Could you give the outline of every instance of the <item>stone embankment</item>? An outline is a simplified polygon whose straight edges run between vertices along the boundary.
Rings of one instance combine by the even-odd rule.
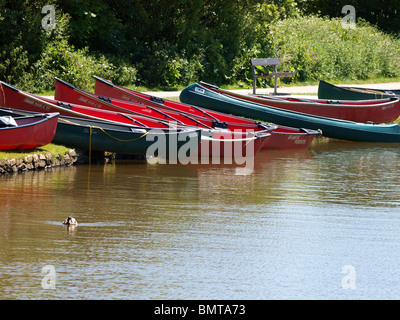
[[[68,166],[74,164],[78,160],[77,153],[72,148],[69,152],[63,155],[54,155],[50,153],[44,153],[30,154],[22,158],[15,158],[7,160],[0,160],[0,174],[21,172],[25,171],[36,170],[58,166]]]

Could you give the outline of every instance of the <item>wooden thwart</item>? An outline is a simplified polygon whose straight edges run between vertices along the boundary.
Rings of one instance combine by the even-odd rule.
[[[253,75],[253,94],[256,94],[256,82],[257,78],[270,78],[274,77],[275,78],[274,89],[274,95],[278,94],[277,93],[277,78],[280,77],[280,78],[285,77],[293,77],[295,74],[295,72],[277,72],[277,67],[280,63],[278,58],[253,58],[255,59],[250,59]],[[257,74],[256,70],[256,66],[273,66],[273,72],[272,72],[265,74]]]

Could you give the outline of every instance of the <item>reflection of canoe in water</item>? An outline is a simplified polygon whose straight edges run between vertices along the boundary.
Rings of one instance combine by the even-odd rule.
[[[95,76],[95,92],[99,95],[144,105],[148,105],[159,110],[175,110],[176,112],[188,114],[199,119],[204,122],[205,120],[212,121],[219,123],[225,123],[233,128],[245,125],[250,126],[256,126],[258,132],[259,127],[266,129],[271,133],[271,137],[267,139],[263,146],[267,149],[294,149],[307,148],[311,143],[319,132],[314,130],[307,130],[260,123],[260,122],[216,111],[166,99],[163,99],[115,85],[111,82]]]
[[[318,88],[318,98],[321,99],[347,100],[366,100],[383,99],[396,97],[400,97],[400,89],[398,90],[371,89],[365,88],[356,87],[340,86],[336,86],[325,81],[320,80]]]
[[[246,95],[238,94],[228,90],[224,90],[216,86],[205,83],[200,83],[202,86],[220,93],[226,95],[252,102],[287,110],[325,117],[352,121],[357,122],[390,123],[396,120],[400,115],[400,100],[390,98],[378,100],[351,101],[341,100],[306,99],[291,97],[274,97],[259,95]]]
[[[385,142],[400,142],[400,126],[396,124],[381,125],[367,124],[309,115],[301,113],[279,109],[230,97],[208,89],[198,84],[192,84],[184,89],[180,94],[180,98],[183,102],[209,108],[223,112],[229,112],[234,114],[264,121],[270,121],[281,125],[285,125],[293,127],[306,128],[321,130],[323,135],[328,137],[345,140],[354,141]]]
[[[59,113],[49,113],[47,114],[40,114],[25,116],[13,117],[13,114],[5,114],[0,119],[0,150],[20,150],[36,148],[49,144],[55,135]]]

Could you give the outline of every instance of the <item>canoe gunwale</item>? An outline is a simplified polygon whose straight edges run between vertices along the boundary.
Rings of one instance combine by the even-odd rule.
[[[20,129],[29,128],[27,127],[38,125],[60,115],[59,114],[58,112],[52,112],[50,113],[39,113],[35,115],[31,115],[15,117],[15,120],[31,118],[34,119],[34,118],[38,118],[38,120],[37,121],[33,121],[30,123],[20,125],[16,126],[4,127],[0,127],[0,131],[2,131],[10,129]]]

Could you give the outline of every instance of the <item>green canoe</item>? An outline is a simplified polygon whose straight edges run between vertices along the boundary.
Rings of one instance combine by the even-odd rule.
[[[63,117],[59,119],[57,127],[56,134],[52,142],[58,144],[83,150],[102,151],[114,152],[118,154],[122,154],[145,155],[151,145],[155,144],[159,139],[163,139],[159,145],[161,153],[159,157],[177,157],[177,153],[184,144],[188,141],[195,141],[197,147],[200,143],[201,135],[201,130],[192,128],[175,130],[165,129],[148,129],[138,128],[128,125],[108,123],[105,121],[96,121],[84,119]],[[170,154],[171,150],[174,154]],[[193,149],[194,152],[198,149]]]
[[[321,130],[323,135],[327,137],[351,141],[378,142],[400,142],[400,126],[396,124],[367,124],[316,116],[285,110],[250,102],[235,98],[230,97],[220,93],[215,92],[195,83],[185,88],[180,95],[180,100],[185,103],[223,112],[254,119],[272,122],[276,124],[293,127]]]
[[[339,87],[322,80],[320,80],[318,88],[318,98],[321,99],[344,100],[364,100],[383,99],[393,97],[395,97],[400,94],[400,90],[392,90],[394,91],[379,89],[374,89],[351,87]]]

